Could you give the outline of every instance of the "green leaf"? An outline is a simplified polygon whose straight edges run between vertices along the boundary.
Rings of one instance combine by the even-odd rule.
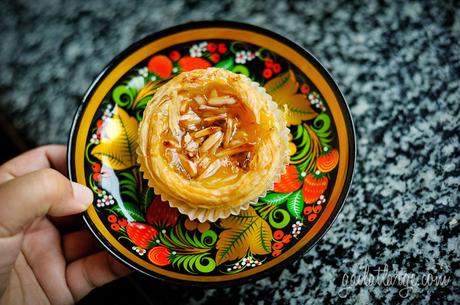
[[[287,204],[287,208],[290,213],[295,217],[300,220],[304,204],[302,196],[302,191],[300,188],[299,190],[291,194],[288,199]]]
[[[117,213],[125,217],[128,221],[142,222],[146,221],[145,220],[143,213],[136,207],[136,205],[132,203],[127,201],[122,201],[124,202],[119,202],[116,207],[113,208],[117,211]]]
[[[215,67],[221,68],[223,69],[230,70],[232,69],[234,65],[234,61],[232,57],[228,57],[230,58],[221,61],[216,64]]]
[[[154,197],[153,189],[149,188],[146,188],[142,194],[140,200],[140,207],[142,211],[146,212],[152,201]]]
[[[260,198],[260,201],[267,204],[276,206],[286,202],[291,193],[270,193],[265,196],[266,197]]]

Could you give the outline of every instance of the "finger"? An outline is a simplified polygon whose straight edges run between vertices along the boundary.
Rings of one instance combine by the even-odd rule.
[[[90,292],[94,288],[99,287],[123,276],[128,275],[131,271],[105,252],[99,252],[99,253],[88,256],[75,261],[68,265],[66,272],[66,277],[69,288],[76,302],[77,302]]]
[[[86,187],[77,183],[71,182],[61,174],[52,169],[43,169],[0,184],[0,237],[6,237],[11,236],[19,232],[34,219],[48,214],[52,216],[63,216],[70,215],[82,212],[91,204],[93,196],[92,192]]]
[[[75,260],[95,253],[100,251],[101,249],[95,238],[89,232],[85,230],[69,233],[62,237],[62,244],[63,248],[64,256],[67,262],[71,262]]]
[[[0,168],[0,183],[4,182],[23,175],[45,168],[53,168],[65,175],[67,171],[66,158],[66,145],[47,145],[29,151],[3,164]]]

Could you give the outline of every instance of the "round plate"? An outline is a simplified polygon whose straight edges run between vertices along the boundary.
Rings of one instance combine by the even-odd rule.
[[[340,210],[350,186],[355,161],[355,144],[353,124],[344,98],[330,75],[311,54],[286,38],[261,28],[241,23],[220,22],[195,22],[178,26],[150,35],[126,49],[107,66],[89,88],[75,117],[69,139],[68,162],[71,179],[92,188],[95,200],[84,216],[85,223],[108,251],[131,268],[153,277],[177,282],[208,286],[218,286],[259,277],[299,256],[312,247],[328,229]],[[167,79],[182,72],[214,66],[244,74],[261,84],[281,106],[288,105],[287,117],[291,134],[291,160],[286,173],[273,191],[239,215],[212,223],[200,223],[190,220],[154,197],[153,192],[142,178],[136,162],[137,129],[147,102]]]

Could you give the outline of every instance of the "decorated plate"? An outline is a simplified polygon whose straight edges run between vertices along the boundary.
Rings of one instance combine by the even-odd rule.
[[[197,285],[216,286],[260,277],[304,253],[316,243],[329,227],[341,208],[350,185],[354,165],[355,153],[354,131],[349,111],[342,95],[330,75],[310,53],[282,36],[258,27],[234,22],[195,22],[174,27],[148,36],[125,50],[108,65],[90,87],[75,117],[69,141],[68,160],[71,179],[92,188],[95,201],[85,214],[84,219],[89,228],[108,251],[131,268],[156,278]],[[290,164],[274,190],[239,214],[213,223],[192,221],[155,197],[143,179],[136,161],[137,131],[145,106],[160,86],[173,76],[185,71],[213,66],[244,74],[264,87],[281,108],[287,105],[290,134]]]

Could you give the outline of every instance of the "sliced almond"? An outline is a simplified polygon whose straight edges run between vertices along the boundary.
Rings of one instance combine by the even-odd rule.
[[[223,146],[227,148],[235,132],[235,121],[231,118],[227,118],[226,120],[224,137],[223,142]]]
[[[207,136],[221,130],[221,128],[216,126],[212,126],[212,127],[205,128],[198,131],[193,134],[193,136],[195,139],[200,138],[206,136]]]
[[[236,103],[236,99],[232,98],[234,97],[226,96],[222,96],[224,97],[214,97],[210,98],[207,102],[208,105],[213,106],[232,105]]]
[[[220,137],[218,141],[214,144],[210,150],[211,154],[214,155],[215,155],[218,149],[222,144],[223,140],[223,137]]]
[[[183,100],[180,106],[180,113],[181,115],[186,114],[189,110],[190,102],[192,101],[188,100]]]
[[[202,122],[204,125],[208,125],[216,123],[220,121],[225,121],[226,117],[226,115],[224,112],[223,114],[207,117],[205,117],[202,121]]]
[[[202,96],[198,95],[193,98],[196,103],[199,103],[197,104],[202,105],[206,103],[206,99]]]
[[[181,154],[179,154],[179,160],[181,165],[184,169],[192,178],[196,176],[197,174],[197,167],[195,163],[187,159],[188,158]]]
[[[216,107],[204,105],[201,105],[194,111],[201,116],[205,116],[205,117],[209,116],[213,116],[227,113],[229,109],[224,107]]]
[[[218,131],[208,137],[203,143],[199,149],[199,151],[201,154],[205,153],[211,149],[223,136],[223,133],[220,131]]]
[[[233,139],[229,142],[228,146],[232,146],[231,147],[240,145],[245,143],[245,141],[241,139]]]
[[[198,129],[197,125],[192,121],[184,120],[179,122],[180,127],[184,130],[190,131],[194,131],[198,130]]]
[[[180,148],[180,146],[178,142],[174,140],[164,140],[163,143],[164,147],[167,148],[176,148],[174,149]]]
[[[202,158],[201,158],[198,164],[198,168],[201,172],[207,169],[207,168],[210,164],[211,162],[211,158],[210,158],[206,156]]]
[[[222,165],[220,160],[218,159],[217,159],[210,164],[197,178],[199,180],[207,178],[212,176],[219,170]]]
[[[227,148],[222,150],[217,153],[216,152],[216,157],[219,158],[227,156],[230,156],[244,152],[248,152],[248,151],[252,152],[254,149],[254,144],[247,143],[236,146]]]

